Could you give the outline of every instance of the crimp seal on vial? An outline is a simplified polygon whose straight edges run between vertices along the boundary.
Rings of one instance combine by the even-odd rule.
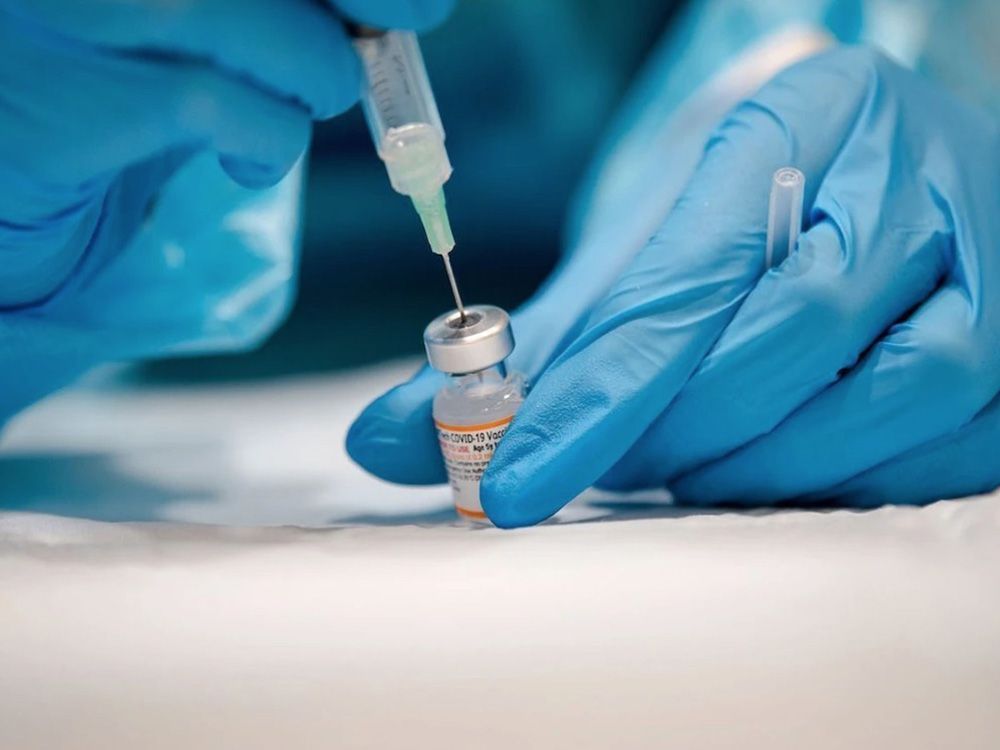
[[[509,317],[503,309],[489,305],[474,305],[466,308],[464,320],[458,309],[444,314],[429,323],[424,334],[424,341],[429,363],[434,369],[450,374],[471,373],[501,363],[514,349],[514,340],[510,327]]]

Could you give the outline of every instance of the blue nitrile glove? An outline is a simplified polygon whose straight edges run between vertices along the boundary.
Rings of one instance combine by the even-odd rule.
[[[260,197],[233,184],[256,188],[277,184],[301,157],[309,141],[311,120],[331,117],[353,104],[359,92],[359,66],[343,27],[343,18],[392,27],[423,27],[442,19],[452,0],[331,0],[328,8],[312,0],[204,0],[176,3],[153,0],[0,0],[0,301],[0,423],[19,408],[101,361],[217,346],[239,347],[254,341],[279,318],[288,302],[293,278],[299,176],[283,189]],[[212,163],[218,160],[232,181]]]
[[[877,54],[860,48],[843,48],[789,68],[731,114],[715,133],[693,178],[655,236],[594,305],[580,331],[534,312],[574,304],[572,287],[563,286],[563,300],[546,300],[545,290],[514,329],[534,387],[493,459],[481,489],[484,509],[499,526],[516,526],[543,520],[593,482],[620,489],[669,484],[681,501],[766,503],[795,499],[836,499],[854,503],[917,502],[993,488],[1000,482],[1000,463],[995,460],[1000,416],[995,400],[1000,386],[1000,136],[997,122]],[[796,253],[769,273],[762,267],[770,173],[785,164],[797,165],[807,176],[807,222]],[[561,275],[576,273],[584,260],[593,274],[607,273],[604,256],[572,257]],[[428,413],[413,409],[414,441],[431,430]],[[382,398],[399,407],[420,397],[414,386]],[[569,333],[552,365],[537,356]],[[375,418],[392,418],[385,408]]]

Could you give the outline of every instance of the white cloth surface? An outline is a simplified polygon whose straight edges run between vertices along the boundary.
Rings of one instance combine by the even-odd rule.
[[[0,454],[0,619],[0,748],[564,748],[997,748],[1000,738],[1000,496],[864,512],[680,513],[649,497],[614,503],[593,495],[542,527],[508,532],[455,524],[444,488],[395,488],[367,477],[347,460],[341,445],[348,422],[363,402],[410,369],[404,364],[355,373],[253,386],[177,389],[83,387],[45,402],[10,425]]]

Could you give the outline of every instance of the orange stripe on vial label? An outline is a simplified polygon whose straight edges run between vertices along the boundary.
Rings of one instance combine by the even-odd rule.
[[[479,520],[487,520],[488,518],[485,512],[467,509],[456,505],[456,510],[460,515]]]
[[[493,428],[508,424],[513,420],[513,415],[505,418],[491,422],[473,425],[452,425],[443,423],[435,420],[435,424],[438,429],[453,432],[476,432]]]

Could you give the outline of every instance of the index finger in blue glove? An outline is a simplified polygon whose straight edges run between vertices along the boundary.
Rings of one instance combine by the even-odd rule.
[[[70,39],[80,40],[96,48],[139,56],[157,52],[212,64],[232,75],[248,80],[274,96],[298,102],[316,119],[328,118],[348,108],[358,97],[360,68],[343,24],[335,13],[310,0],[201,0],[191,3],[152,3],[147,0],[104,0],[82,3],[71,0],[13,0],[12,12]]]
[[[346,439],[346,450],[353,460],[369,472],[387,481],[404,484],[438,484],[447,481],[432,416],[432,399],[448,378],[424,366],[409,381],[393,388],[367,406],[350,427]]]
[[[0,61],[0,84],[6,101],[16,102],[17,107],[0,108],[0,166],[27,189],[0,192],[0,213],[10,225],[43,225],[51,232],[70,211],[93,198],[99,206],[100,193],[121,169],[173,148],[209,148],[245,166],[242,182],[254,185],[276,183],[292,166],[307,146],[310,129],[309,115],[302,108],[200,62],[181,60],[152,60],[96,53],[86,47],[33,37],[15,24],[0,23],[0,42],[6,54]],[[25,68],[34,71],[31,77],[23,75]]]
[[[840,145],[837,137],[806,142],[797,140],[817,111],[825,112],[831,131],[844,134],[864,101],[861,93],[831,99],[828,92],[840,88],[847,71],[838,65],[821,65],[814,59],[784,72],[729,116],[708,144],[702,163],[661,229],[620,278],[591,318],[586,330],[546,370],[527,399],[484,476],[481,492],[484,509],[498,526],[531,524],[546,518],[605,473],[678,393],[763,272],[766,187],[775,168],[784,164],[797,164],[819,183]],[[809,86],[797,85],[797,77],[808,76]]]

